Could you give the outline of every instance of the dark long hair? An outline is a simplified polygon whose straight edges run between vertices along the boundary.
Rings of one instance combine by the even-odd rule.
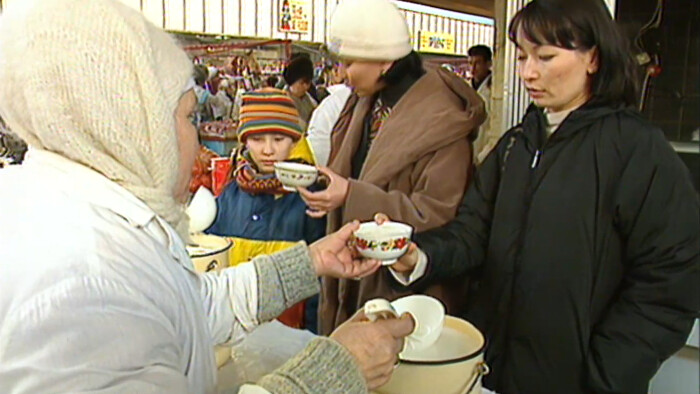
[[[624,104],[630,106],[635,105],[638,97],[637,70],[629,45],[618,29],[603,0],[534,0],[518,11],[511,21],[508,30],[509,39],[517,46],[517,34],[520,30],[528,40],[538,45],[551,45],[571,50],[588,50],[596,48],[598,61],[598,69],[592,78],[591,89],[592,101],[610,105]]]

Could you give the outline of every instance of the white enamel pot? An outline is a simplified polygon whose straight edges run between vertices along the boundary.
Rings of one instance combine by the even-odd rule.
[[[488,368],[484,362],[485,339],[479,330],[467,321],[446,315],[443,331],[435,344],[418,354],[412,354],[408,360],[402,357],[389,382],[375,391],[378,394],[416,394],[431,393],[452,394],[481,393],[481,378],[488,373]]]

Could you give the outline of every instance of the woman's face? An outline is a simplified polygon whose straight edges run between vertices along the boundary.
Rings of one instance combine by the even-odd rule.
[[[267,174],[274,173],[274,162],[284,161],[288,158],[295,145],[295,143],[291,137],[280,134],[268,133],[266,134],[256,134],[248,136],[245,143],[248,150],[260,173]]]
[[[190,118],[193,116],[197,100],[193,90],[190,90],[180,97],[175,113],[175,120],[180,156],[180,163],[178,177],[174,192],[174,196],[176,200],[182,203],[186,203],[189,196],[189,186],[193,167],[199,147],[197,135],[197,131]]]
[[[344,64],[339,62],[334,65],[332,71],[332,84],[340,84],[344,83],[347,78],[347,74],[346,69]]]
[[[343,62],[347,76],[348,83],[360,97],[371,96],[383,88],[386,84],[380,81],[380,76],[387,72],[393,62],[359,61],[345,61]]]
[[[538,45],[530,41],[519,31],[517,35],[517,62],[519,75],[532,99],[537,106],[556,112],[575,109],[587,102],[590,97],[590,86],[592,77],[598,68],[595,48],[586,51],[566,49],[551,45]]]

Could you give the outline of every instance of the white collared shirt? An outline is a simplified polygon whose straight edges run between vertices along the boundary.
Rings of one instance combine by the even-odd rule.
[[[98,392],[121,393],[210,393],[216,390],[216,369],[212,346],[226,342],[236,342],[258,325],[257,277],[253,264],[243,264],[219,274],[197,275],[179,237],[172,228],[130,192],[92,170],[50,152],[30,150],[23,165],[0,170],[0,347],[0,393]]]
[[[400,272],[396,271],[389,266],[389,272],[391,273],[395,280],[405,286],[409,286],[424,276],[427,269],[428,262],[428,258],[426,254],[420,249],[418,249],[418,257],[417,262],[412,271],[408,272]]]

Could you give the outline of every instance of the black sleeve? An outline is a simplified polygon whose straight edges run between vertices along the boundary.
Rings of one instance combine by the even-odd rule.
[[[305,214],[304,215],[304,241],[309,245],[322,238],[326,235],[326,230],[327,216],[320,218],[313,218]],[[318,181],[308,188],[310,191],[315,192],[321,191],[327,189],[327,184]]]
[[[687,170],[660,132],[656,130],[635,147],[621,175],[616,202],[616,217],[618,230],[626,244],[625,255],[626,272],[619,294],[600,323],[593,329],[587,362],[589,384],[593,391],[601,393],[646,393],[648,384],[662,362],[682,347],[686,340],[700,306],[698,288],[700,277],[700,205]]]
[[[509,132],[499,143],[477,170],[474,178],[465,195],[455,218],[444,226],[414,235],[414,241],[426,254],[428,258],[427,274],[410,286],[415,291],[420,291],[429,286],[445,279],[459,275],[482,264],[489,237],[494,206],[499,184],[503,153],[512,137]]]
[[[305,214],[304,235],[304,239],[307,244],[310,245],[314,242],[320,239],[326,235],[326,217],[320,218],[312,218],[306,215]]]

